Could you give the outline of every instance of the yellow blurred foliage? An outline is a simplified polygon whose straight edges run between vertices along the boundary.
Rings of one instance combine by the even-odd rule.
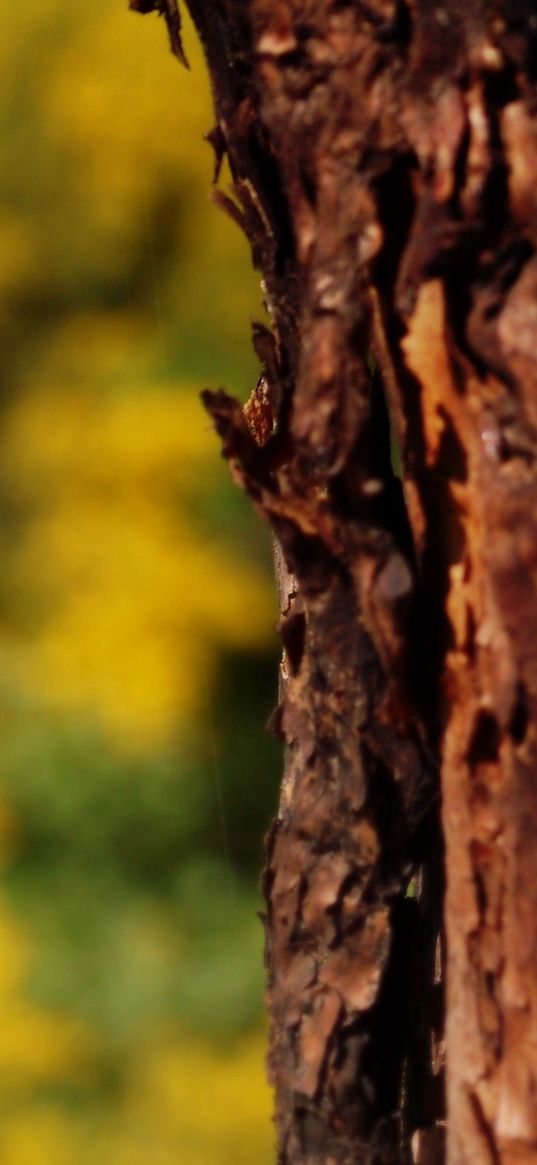
[[[184,22],[183,38],[190,66],[188,73],[179,69],[176,61],[167,50],[164,23],[154,18],[143,21],[128,12],[125,4],[111,4],[101,14],[97,11],[74,27],[58,60],[53,77],[47,80],[44,109],[49,127],[50,139],[88,159],[88,171],[94,175],[95,195],[104,203],[112,198],[118,179],[136,207],[139,184],[146,185],[155,165],[172,177],[197,169],[206,180],[210,172],[210,153],[198,147],[213,118],[209,84],[199,43],[187,18]],[[107,163],[106,172],[98,169],[104,155]],[[111,169],[108,164],[113,157],[117,166]],[[88,179],[85,169],[81,177]]]
[[[30,0],[15,12],[8,0],[0,0],[0,13],[9,32],[0,51],[0,121],[4,112],[4,141],[0,135],[0,162],[13,172],[4,206],[0,206],[0,309],[28,285],[45,300],[54,288],[87,293],[92,281],[112,280],[115,294],[134,301],[139,288],[130,286],[134,263],[136,283],[143,261],[144,276],[153,286],[153,310],[144,321],[160,330],[161,344],[172,314],[187,321],[194,310],[201,333],[213,317],[221,334],[244,335],[240,355],[245,358],[250,348],[243,326],[256,302],[256,311],[262,311],[258,276],[251,270],[245,241],[210,199],[214,156],[204,137],[215,123],[211,97],[201,49],[185,13],[184,42],[191,69],[182,69],[168,50],[164,23],[154,16],[144,20],[128,10],[127,0],[116,0],[103,6],[84,0],[74,9],[70,0]],[[182,279],[165,287],[158,267],[165,234],[172,249],[177,246],[176,232],[180,235]]]
[[[79,1138],[61,1113],[54,1111],[49,1104],[35,1104],[25,1114],[25,1119],[7,1117],[0,1138],[2,1165],[73,1165],[80,1161]]]
[[[213,155],[203,139],[215,119],[200,48],[186,19],[185,45],[192,71],[183,71],[168,51],[163,20],[129,13],[127,0],[27,0],[19,5],[0,0],[5,34],[0,41],[0,335],[3,346],[0,439],[1,548],[0,623],[1,730],[0,779],[16,756],[15,776],[0,789],[0,864],[6,876],[0,903],[0,1165],[264,1165],[271,1160],[270,1096],[264,1077],[262,1035],[239,1036],[225,1051],[175,1029],[180,1008],[163,994],[161,1009],[140,1020],[144,1004],[127,997],[128,1022],[114,1024],[125,993],[143,992],[144,978],[159,983],[159,960],[174,970],[188,921],[169,905],[159,942],[159,889],[135,862],[131,885],[117,873],[130,844],[143,851],[143,797],[156,771],[149,764],[179,742],[184,751],[206,731],[221,654],[266,648],[276,614],[270,584],[251,556],[218,534],[218,502],[208,521],[196,507],[196,490],[217,498],[224,476],[217,441],[198,399],[206,378],[220,378],[238,392],[247,391],[255,375],[247,324],[259,306],[259,284],[240,234],[210,202]],[[64,1009],[36,1002],[49,996],[37,973],[40,942],[55,949],[60,985],[56,998],[63,999],[62,927],[86,972],[85,989],[108,997],[110,1026],[79,1019],[73,993]],[[96,858],[90,829],[78,856],[69,813],[80,789],[80,814],[108,816]],[[72,751],[54,736],[67,722],[96,739],[95,754]],[[205,936],[216,920],[195,900],[190,910],[199,932],[201,966]],[[168,804],[187,818],[184,764],[173,761],[182,790]],[[102,985],[126,960],[142,965],[139,977]],[[72,910],[58,879],[74,880]],[[20,823],[8,802],[18,780]],[[223,942],[237,933],[219,916]],[[104,947],[91,962],[95,934]],[[180,885],[181,853],[171,870]],[[79,911],[77,878],[87,894]],[[171,796],[162,779],[154,796]],[[224,974],[214,956],[213,979]]]
[[[135,1067],[126,1099],[125,1117],[130,1136],[129,1156],[119,1154],[118,1165],[143,1165],[154,1162],[151,1153],[144,1158],[144,1131],[158,1123],[171,1134],[172,1145],[181,1144],[181,1165],[250,1165],[254,1161],[269,1161],[272,1142],[270,1122],[271,1100],[263,1070],[265,1038],[259,1034],[245,1039],[233,1052],[217,1053],[211,1048],[191,1044],[170,1046],[165,1044],[147,1052]],[[172,1165],[174,1158],[170,1156],[155,1156],[155,1162]]]
[[[31,962],[31,952],[27,933],[11,915],[4,900],[0,899],[0,1107],[8,1095],[13,1100],[18,1094],[31,1090],[37,1083],[65,1079],[85,1073],[95,1052],[95,1042],[89,1030],[79,1021],[72,1017],[37,1008],[26,996],[26,982]]]
[[[246,570],[224,543],[211,542],[191,521],[181,492],[212,473],[218,449],[195,391],[183,386],[165,390],[146,386],[127,395],[103,396],[79,391],[71,394],[44,388],[14,405],[4,419],[0,445],[3,485],[16,504],[26,504],[29,516],[11,562],[14,580],[31,580],[42,619],[33,634],[0,643],[0,650],[22,693],[51,708],[89,713],[119,747],[138,750],[166,746],[178,731],[204,712],[219,648],[245,649],[267,641],[274,615],[271,588],[259,570],[251,566]]]
[[[246,1165],[271,1161],[270,1095],[263,1072],[264,1036],[252,1035],[225,1053],[199,1042],[155,1031],[146,1044],[139,1042],[134,1049],[118,1103],[86,1111],[40,1095],[39,1087],[61,1084],[72,1090],[96,1080],[104,1049],[86,1026],[70,1017],[35,1007],[24,996],[25,981],[31,959],[27,937],[0,901],[0,1159],[3,1165],[92,1165],[97,1160],[112,1165],[178,1165]]]
[[[22,287],[33,269],[35,261],[35,250],[31,234],[22,220],[16,213],[1,209],[0,214],[0,298],[8,292],[12,292]]]

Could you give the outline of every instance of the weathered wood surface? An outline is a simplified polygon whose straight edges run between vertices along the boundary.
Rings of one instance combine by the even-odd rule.
[[[234,473],[273,528],[295,583],[287,590],[281,624],[287,682],[277,719],[288,753],[280,811],[271,834],[265,879],[272,1073],[281,1165],[358,1165],[440,1160],[442,1111],[435,1074],[441,1065],[434,962],[441,883],[434,857],[437,841],[436,755],[440,755],[447,876],[448,1165],[528,1165],[537,1161],[537,96],[537,13],[531,0],[188,0],[206,51],[215,97],[214,149],[229,156],[234,186],[219,199],[245,229],[263,279],[272,328],[253,330],[264,376],[246,411],[222,391],[205,395]],[[403,488],[391,469],[389,416],[401,451]],[[421,866],[425,889],[416,901],[404,897],[409,878]],[[159,0],[158,7],[179,36],[175,2]]]

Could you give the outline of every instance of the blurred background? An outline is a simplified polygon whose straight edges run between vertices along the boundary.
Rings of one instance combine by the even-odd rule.
[[[264,832],[276,802],[279,750],[262,729],[275,701],[276,655],[269,538],[229,478],[198,396],[202,386],[223,384],[245,399],[258,376],[249,338],[251,319],[262,314],[258,279],[239,231],[210,201],[213,155],[202,136],[213,126],[207,79],[191,29],[184,30],[190,74],[171,57],[162,21],[128,12],[126,0],[27,0],[19,6],[0,0],[3,34],[0,43],[0,513],[0,862],[0,1164],[21,1165],[267,1165],[273,1156],[269,1093],[264,1078],[262,934],[258,882]]]

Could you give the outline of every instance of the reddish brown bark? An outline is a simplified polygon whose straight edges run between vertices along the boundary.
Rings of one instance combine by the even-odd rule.
[[[439,1160],[442,1153],[442,1111],[438,1085],[442,1056],[438,1008],[438,937],[441,900],[435,758],[440,757],[446,854],[448,1162],[452,1165],[526,1165],[537,1161],[537,473],[537,17],[531,0],[189,0],[213,80],[217,121],[212,144],[229,155],[234,188],[220,199],[245,228],[264,279],[273,330],[253,330],[264,375],[246,411],[223,392],[205,394],[233,471],[278,536],[287,573],[282,614],[285,684],[277,719],[288,752],[280,811],[271,834],[266,875],[271,1064],[281,1165],[338,1165]],[[403,489],[391,469],[388,412],[401,449]],[[160,0],[158,7],[179,35],[174,0]],[[419,870],[419,897],[405,897],[410,877]]]

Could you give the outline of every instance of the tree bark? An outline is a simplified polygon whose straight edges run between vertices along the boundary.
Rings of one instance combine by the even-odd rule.
[[[443,1153],[441,979],[442,850],[437,779],[440,768],[447,883],[444,917],[447,945],[447,1158],[450,1165],[528,1165],[537,1161],[537,257],[537,14],[530,0],[189,0],[212,77],[217,123],[211,136],[218,160],[228,152],[233,190],[217,197],[245,229],[262,275],[272,328],[253,327],[263,375],[245,411],[223,391],[204,394],[234,473],[277,536],[285,571],[281,623],[284,681],[276,722],[287,747],[280,811],[270,836],[265,877],[272,1075],[281,1165],[360,1165],[440,1161]],[[174,0],[142,4],[163,12],[175,37],[180,27]],[[391,467],[394,440],[400,451],[402,482]]]

